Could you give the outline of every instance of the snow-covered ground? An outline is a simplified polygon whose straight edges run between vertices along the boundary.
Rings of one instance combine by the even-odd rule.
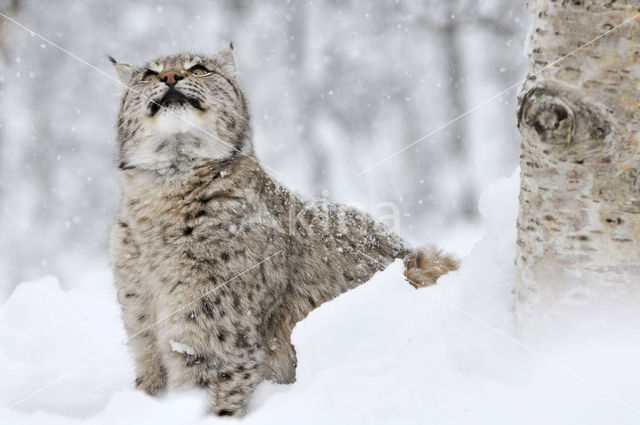
[[[463,260],[460,271],[441,278],[438,285],[417,291],[403,281],[401,262],[396,262],[366,284],[317,309],[294,329],[293,339],[298,355],[298,381],[289,387],[266,383],[260,385],[246,417],[241,420],[206,416],[203,395],[193,392],[153,398],[132,389],[133,363],[123,342],[125,335],[107,266],[91,278],[63,291],[53,277],[20,284],[0,308],[0,411],[1,424],[179,424],[229,422],[256,424],[372,424],[381,423],[404,424],[640,424],[640,347],[637,323],[617,323],[604,331],[580,333],[559,340],[532,326],[524,336],[514,322],[512,291],[516,272],[513,265],[518,182],[517,175],[497,181],[485,191],[480,203],[487,234]],[[14,407],[6,408],[30,395]]]

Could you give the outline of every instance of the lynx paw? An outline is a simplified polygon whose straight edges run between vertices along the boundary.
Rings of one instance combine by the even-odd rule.
[[[230,416],[241,417],[245,415],[246,413],[246,408],[213,408],[212,413],[218,416]]]
[[[436,283],[437,279],[448,272],[457,270],[459,266],[459,262],[455,257],[442,253],[437,249],[433,247],[427,247],[414,251],[407,255],[404,260],[406,269],[405,276],[411,285],[417,288],[428,286]]]
[[[295,349],[289,341],[281,344],[274,338],[275,349],[272,349],[268,362],[270,373],[266,379],[279,384],[290,384],[295,382],[296,378],[296,371],[297,361]]]
[[[157,370],[149,371],[143,374],[139,374],[136,378],[135,382],[136,388],[144,391],[150,395],[155,395],[161,392],[166,388],[167,382],[167,376],[166,369],[162,366]]]
[[[228,400],[220,400],[212,402],[209,412],[214,415],[221,416],[226,416],[241,417],[247,414],[247,402],[246,398],[237,399],[237,397],[233,397],[236,398],[235,402]]]

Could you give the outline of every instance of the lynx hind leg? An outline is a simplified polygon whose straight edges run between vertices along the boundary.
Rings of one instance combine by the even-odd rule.
[[[459,266],[459,260],[451,255],[445,254],[433,247],[424,247],[409,253],[404,259],[405,269],[405,277],[411,285],[417,288],[423,287],[435,284],[439,277],[451,271],[457,270]]]
[[[268,363],[270,371],[269,380],[279,384],[291,384],[295,382],[296,378],[296,373],[297,361],[295,347],[289,342],[273,342],[279,346],[271,351]]]
[[[291,317],[287,314],[283,314],[284,317],[274,326],[269,327],[275,329],[274,333],[267,338],[267,344],[269,356],[267,362],[268,372],[267,379],[278,384],[290,384],[295,382],[296,378],[296,373],[297,361],[295,348],[290,341],[290,336],[295,322],[291,323]]]

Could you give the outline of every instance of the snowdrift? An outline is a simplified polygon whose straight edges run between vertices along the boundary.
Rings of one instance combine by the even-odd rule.
[[[206,416],[203,393],[189,392],[153,398],[133,389],[133,364],[124,341],[125,335],[108,268],[64,291],[53,277],[20,284],[0,308],[0,424],[188,424],[236,422],[251,424],[376,424],[455,424],[459,423],[524,424],[635,424],[640,423],[640,392],[637,388],[640,375],[640,342],[637,323],[616,323],[605,332],[575,334],[560,341],[543,333],[522,335],[513,316],[514,255],[518,181],[515,176],[494,183],[483,195],[479,206],[485,219],[486,235],[463,261],[460,271],[441,278],[437,286],[416,290],[403,280],[400,260],[366,284],[317,309],[295,328],[293,339],[299,358],[297,383],[287,386],[265,383],[259,387],[246,417],[239,420]]]

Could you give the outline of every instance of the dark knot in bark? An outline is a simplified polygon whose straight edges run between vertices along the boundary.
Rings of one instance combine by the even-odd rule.
[[[527,124],[534,127],[534,128],[539,135],[543,135],[548,132],[557,130],[569,116],[567,110],[561,105],[549,105],[547,109],[539,108],[527,118]]]
[[[559,97],[546,93],[542,90],[534,90],[525,96],[521,105],[521,110],[519,124],[523,124],[528,127],[534,130],[540,140],[545,143],[570,145],[572,143],[575,127],[575,116],[571,107]]]
[[[576,94],[546,87],[536,87],[525,93],[520,99],[518,114],[518,125],[524,137],[530,141],[534,140],[559,147],[577,144],[587,145],[593,148],[601,146],[604,140],[611,131],[611,127],[608,123],[595,108],[580,100]]]

